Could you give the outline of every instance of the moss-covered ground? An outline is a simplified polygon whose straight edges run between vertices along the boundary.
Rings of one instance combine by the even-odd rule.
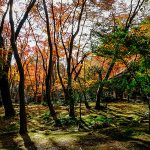
[[[92,106],[90,110],[86,109],[84,105],[82,105],[82,118],[81,122],[78,116],[76,119],[70,119],[68,116],[68,112],[67,107],[63,106],[56,106],[57,114],[61,122],[61,126],[56,125],[52,119],[49,113],[47,106],[39,105],[34,104],[26,106],[27,113],[28,127],[28,134],[24,135],[21,135],[18,133],[19,129],[18,105],[14,105],[17,113],[16,117],[7,119],[3,117],[4,115],[4,111],[3,107],[0,107],[0,150],[8,150],[6,149],[14,150],[64,150],[150,150],[150,135],[148,131],[148,105],[140,103],[135,103],[119,102],[117,103],[108,103],[107,109],[98,111],[94,109],[94,103],[90,103],[91,107]],[[76,115],[79,116],[79,106],[76,106]]]

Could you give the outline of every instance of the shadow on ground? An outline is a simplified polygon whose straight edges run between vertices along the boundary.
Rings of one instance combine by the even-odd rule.
[[[21,135],[22,138],[24,142],[24,146],[25,146],[27,150],[37,150],[37,148],[34,143],[31,139],[29,135],[27,134],[23,134],[25,135]]]
[[[18,136],[15,134],[9,133],[5,133],[7,134],[1,134],[0,137],[0,149],[4,149],[15,150],[13,149],[18,150],[22,150],[22,149],[18,147],[18,143],[15,142],[14,139],[15,138]]]

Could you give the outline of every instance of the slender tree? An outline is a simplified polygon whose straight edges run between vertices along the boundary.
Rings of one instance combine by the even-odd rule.
[[[13,0],[11,0],[10,3],[10,10],[9,15],[10,19],[11,31],[11,43],[12,49],[14,53],[15,58],[17,63],[18,68],[20,77],[19,85],[19,89],[20,105],[20,133],[23,134],[27,132],[27,127],[26,116],[25,107],[24,92],[24,72],[20,57],[19,56],[19,55],[15,39],[15,31],[14,27],[13,14],[12,10],[13,6]]]
[[[10,4],[9,17],[11,29],[11,44],[12,50],[14,53],[15,60],[16,60],[19,72],[20,79],[19,82],[19,90],[20,106],[20,133],[23,134],[27,132],[27,125],[26,114],[25,105],[24,88],[24,71],[23,67],[18,51],[16,40],[22,27],[24,23],[28,17],[28,15],[30,11],[34,5],[36,1],[37,0],[31,0],[31,1],[21,21],[16,30],[16,32],[15,32],[13,16],[13,12],[12,10],[14,1],[12,0],[9,1]]]
[[[86,4],[86,0],[79,1],[79,0],[77,2],[73,2],[72,7],[72,11],[69,11],[66,16],[66,12],[63,9],[64,7],[62,1],[61,2],[59,18],[57,21],[55,14],[56,16],[56,9],[54,12],[54,6],[52,6],[53,21],[54,27],[54,42],[57,58],[57,70],[59,79],[63,89],[66,102],[70,103],[69,104],[69,116],[74,118],[75,116],[75,99],[73,95],[73,75],[74,71],[73,62],[73,57],[74,45],[75,39],[79,33],[82,19],[84,13],[84,9]],[[61,46],[62,44],[63,49],[66,59],[66,69],[67,75],[66,73],[67,81],[67,86],[64,85],[62,77],[60,73],[59,67],[60,55],[60,50],[58,47],[58,42]],[[58,26],[56,29],[56,22],[57,22],[59,21],[60,28]],[[83,61],[81,61],[77,63],[75,67],[76,67]],[[72,31],[68,31],[68,25],[70,27]],[[66,36],[68,41],[67,42],[69,44],[66,44],[66,38]],[[67,33],[71,36],[68,37],[66,33]],[[56,37],[56,32],[58,32],[57,35]],[[59,41],[58,38],[58,37],[60,37]],[[67,9],[66,11],[68,11],[68,7]],[[67,29],[66,26],[68,24]]]
[[[49,53],[50,51],[49,58],[48,70],[47,72],[45,81],[46,89],[46,97],[49,109],[52,116],[55,121],[57,121],[58,120],[56,114],[55,110],[52,103],[52,82],[53,66],[53,48],[50,32],[50,28],[49,17],[47,9],[47,6],[45,0],[43,0],[43,3],[45,15],[46,21],[46,26],[48,39]]]
[[[9,68],[11,61],[11,57],[12,53],[10,50],[7,55],[8,55],[6,62],[2,63],[4,64],[0,66],[1,77],[0,78],[0,87],[2,99],[3,104],[5,111],[5,117],[10,117],[15,115],[15,111],[12,104],[10,92],[8,78],[8,74]],[[4,26],[4,22],[6,15],[8,11],[9,5],[9,4],[8,2],[6,10],[3,15],[2,18],[1,24],[0,27],[0,48],[1,48],[3,53],[6,53],[7,50],[5,48],[4,39],[2,34]]]

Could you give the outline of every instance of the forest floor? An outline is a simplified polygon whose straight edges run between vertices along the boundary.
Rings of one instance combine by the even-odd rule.
[[[4,118],[4,111],[2,107],[0,107],[0,150],[64,150],[150,150],[150,135],[148,132],[148,105],[140,103],[135,103],[119,102],[117,103],[109,103],[107,109],[102,111],[96,111],[94,108],[94,103],[89,103],[92,106],[90,110],[88,110],[82,105],[82,122],[78,122],[79,118],[73,120],[68,117],[67,107],[63,106],[57,106],[56,109],[59,117],[63,127],[56,126],[49,114],[47,106],[31,104],[26,107],[27,111],[28,129],[28,134],[24,135],[20,135],[18,132],[19,128],[18,105],[14,105],[17,113],[16,117],[8,119]],[[79,108],[77,105],[76,110],[76,115],[79,116]]]

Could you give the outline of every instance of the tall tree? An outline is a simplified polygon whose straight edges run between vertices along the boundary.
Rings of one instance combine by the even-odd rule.
[[[19,34],[19,32],[21,29],[24,23],[28,17],[28,15],[30,11],[34,5],[36,1],[37,0],[31,0],[28,7],[27,8],[27,9],[16,31],[17,32],[15,32],[13,16],[13,12],[12,10],[14,1],[12,0],[9,1],[10,4],[9,17],[11,29],[11,46],[14,53],[15,60],[16,60],[19,72],[20,79],[19,82],[19,90],[20,106],[20,131],[18,131],[22,134],[26,133],[27,131],[27,123],[26,116],[25,105],[24,88],[24,71],[23,67],[18,51],[16,40]]]
[[[2,18],[1,24],[0,27],[0,48],[2,53],[6,53],[4,54],[7,55],[7,59],[5,58],[3,56],[3,65],[0,66],[0,70],[1,74],[0,79],[0,87],[2,99],[3,104],[5,111],[5,117],[10,117],[15,115],[15,111],[12,104],[10,92],[8,78],[8,74],[9,68],[11,61],[11,57],[12,53],[11,51],[7,52],[7,49],[5,49],[4,39],[2,34],[3,32],[5,18],[8,11],[9,5],[9,4],[8,2],[6,10],[3,15]],[[4,58],[5,59],[7,60],[5,62]]]
[[[74,69],[73,64],[74,58],[73,60],[74,48],[75,40],[79,33],[83,16],[86,3],[86,0],[79,1],[74,2],[70,5],[67,8],[64,4],[63,6],[63,2],[61,0],[60,7],[60,14],[58,14],[59,18],[58,21],[56,17],[57,15],[56,10],[53,9],[55,8],[53,5],[52,10],[53,17],[54,31],[54,44],[56,52],[57,58],[57,70],[60,81],[61,84],[64,92],[65,100],[68,101],[69,105],[69,116],[71,117],[75,117],[75,99],[73,95],[73,73],[75,72]],[[64,53],[66,61],[66,71],[67,85],[68,86],[64,85],[62,77],[60,74],[59,65],[60,58],[60,54],[63,50],[63,54]],[[80,61],[75,65],[77,67],[82,61],[82,57]],[[58,44],[62,45],[60,46],[61,48],[58,47]],[[59,25],[57,27],[56,23],[56,21]],[[83,59],[86,57],[84,56],[83,55],[84,58]],[[71,6],[72,10],[70,8]],[[69,30],[70,28],[70,32]]]
[[[49,59],[48,70],[46,76],[45,82],[46,86],[46,95],[47,101],[49,108],[51,114],[54,120],[56,121],[58,120],[56,114],[55,110],[52,103],[52,82],[53,66],[53,48],[50,32],[50,25],[49,18],[48,14],[47,7],[45,0],[43,0],[43,3],[45,15],[46,21],[46,26],[48,39],[49,53],[50,51],[49,55]]]

